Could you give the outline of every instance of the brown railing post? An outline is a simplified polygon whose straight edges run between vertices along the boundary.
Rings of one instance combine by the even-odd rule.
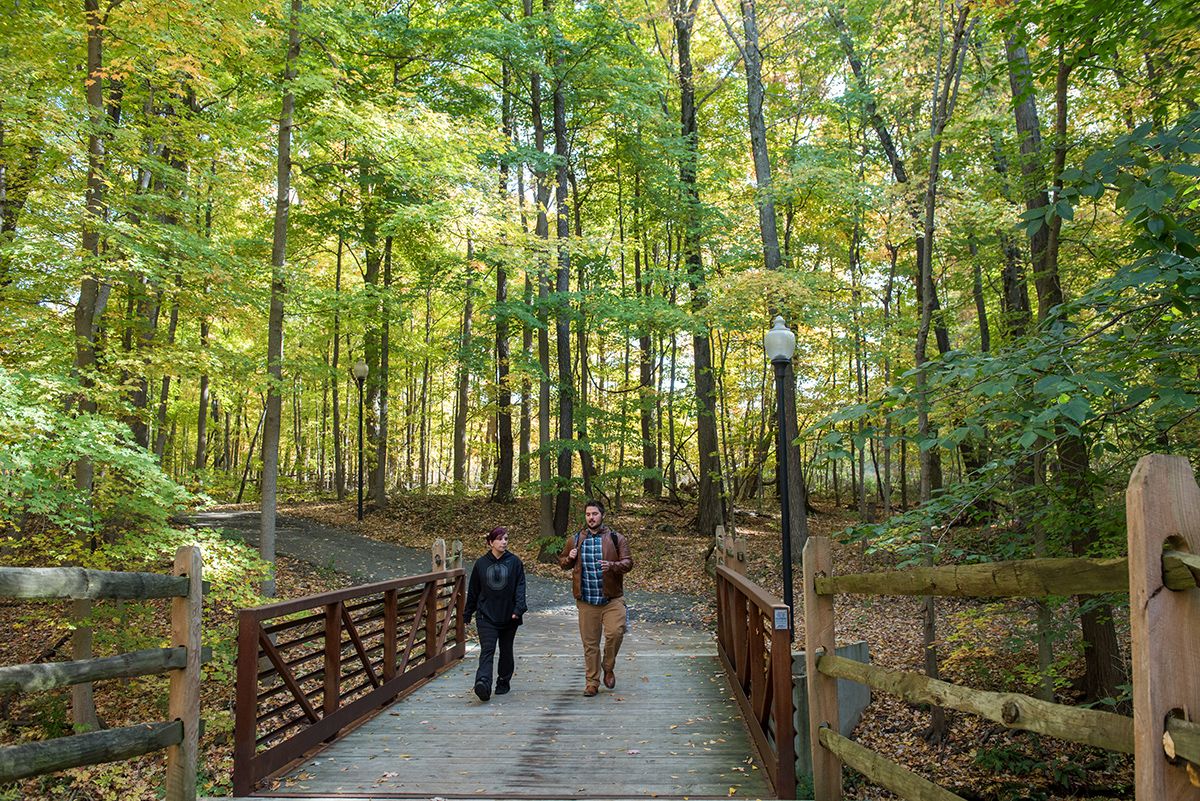
[[[455,654],[456,658],[461,658],[465,655],[466,643],[466,625],[464,620],[466,600],[466,575],[458,575],[455,580],[456,616],[456,641]]]
[[[168,712],[171,719],[180,721],[183,727],[182,742],[167,748],[166,801],[195,801],[200,717],[201,620],[202,616],[203,594],[202,562],[200,550],[197,546],[185,546],[178,549],[174,564],[174,575],[189,577],[187,596],[172,598],[171,629],[173,645],[186,647],[186,662],[183,668],[170,670]]]
[[[1194,801],[1200,798],[1200,787],[1194,786],[1188,775],[1197,769],[1184,761],[1172,766],[1164,752],[1164,734],[1168,719],[1174,715],[1188,716],[1195,721],[1200,714],[1200,674],[1193,667],[1200,663],[1200,589],[1175,591],[1164,588],[1163,548],[1200,554],[1200,490],[1186,458],[1154,454],[1140,459],[1131,477],[1126,495],[1130,592],[1131,642],[1133,677],[1135,788],[1136,801]]]
[[[809,711],[809,729],[812,753],[814,801],[839,801],[842,797],[841,760],[821,744],[819,735],[822,728],[827,727],[837,732],[839,728],[839,715],[837,695],[837,680],[821,673],[816,665],[819,657],[825,654],[835,654],[835,630],[833,600],[832,596],[819,596],[816,591],[816,578],[832,574],[832,555],[830,539],[814,536],[808,539],[803,552],[804,609],[805,617],[805,655]]]
[[[426,585],[427,601],[425,622],[426,626],[425,641],[425,661],[432,660],[437,654],[437,637],[439,622],[438,595],[438,583],[436,579],[430,579]]]
[[[384,592],[384,622],[383,643],[384,647],[383,660],[383,678],[385,682],[393,678],[396,673],[398,612],[397,607],[397,590],[393,589]]]
[[[771,673],[773,681],[773,716],[775,728],[775,738],[778,760],[776,791],[780,799],[794,799],[796,792],[795,744],[791,636],[788,624],[791,612],[786,605],[779,604],[772,609],[771,656]]]
[[[234,795],[247,796],[253,791],[255,779],[253,771],[253,763],[256,750],[256,731],[259,648],[259,623],[251,610],[240,610],[239,615],[238,642],[236,661],[236,683],[233,788]]]
[[[325,605],[324,638],[324,678],[322,710],[325,717],[338,709],[340,692],[341,656],[341,618],[342,602],[339,601]],[[336,737],[335,731],[330,739]]]

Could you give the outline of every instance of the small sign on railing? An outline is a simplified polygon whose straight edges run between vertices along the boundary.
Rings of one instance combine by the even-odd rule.
[[[789,630],[789,610],[785,608],[778,608],[774,610],[774,630]]]

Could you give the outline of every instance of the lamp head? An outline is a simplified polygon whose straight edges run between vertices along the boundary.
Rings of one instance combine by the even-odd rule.
[[[772,328],[764,334],[763,342],[766,355],[770,362],[784,362],[791,361],[795,351],[796,338],[794,333],[786,326],[782,317],[778,315],[774,317]]]
[[[355,362],[352,368],[353,375],[358,382],[364,381],[368,374],[368,364],[361,358]]]

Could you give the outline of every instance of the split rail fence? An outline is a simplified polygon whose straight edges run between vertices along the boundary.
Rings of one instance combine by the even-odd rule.
[[[433,552],[434,572],[335,591],[239,611],[233,788],[236,796],[249,795],[260,781],[275,774],[306,753],[461,659],[465,653],[466,637],[464,620],[466,586],[461,561],[461,547],[457,543],[448,564],[445,544],[439,541]]]
[[[926,801],[962,801],[960,797],[838,734],[837,678],[849,679],[917,704],[930,704],[976,714],[1014,729],[1021,729],[1134,755],[1136,801],[1200,801],[1200,725],[1190,718],[1200,714],[1200,491],[1186,458],[1152,455],[1141,458],[1132,475],[1126,496],[1128,560],[1045,559],[912,569],[903,571],[833,576],[830,540],[810,537],[804,550],[804,595],[814,801],[838,801],[842,796],[843,763],[902,798]],[[834,596],[840,594],[919,595],[966,597],[1036,597],[1130,592],[1134,717],[1050,703],[1021,694],[980,691],[929,678],[921,674],[861,664],[835,655]]]
[[[130,759],[162,749],[167,750],[166,801],[193,801],[196,797],[196,773],[200,724],[201,619],[203,584],[200,548],[185,545],[176,552],[173,575],[89,570],[80,568],[0,567],[0,597],[23,599],[72,599],[85,610],[91,600],[112,599],[137,600],[172,597],[171,640],[175,647],[150,649],[113,656],[58,663],[30,664],[0,667],[0,692],[35,692],[103,680],[169,673],[168,720],[61,737],[0,748],[0,784],[75,767]]]

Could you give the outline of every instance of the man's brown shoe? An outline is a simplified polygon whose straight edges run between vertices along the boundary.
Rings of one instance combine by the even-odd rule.
[[[616,681],[614,670],[604,670],[603,682],[606,688],[612,689],[615,687]]]
[[[583,692],[584,697],[592,697],[597,695],[598,691],[598,686],[588,685]]]

